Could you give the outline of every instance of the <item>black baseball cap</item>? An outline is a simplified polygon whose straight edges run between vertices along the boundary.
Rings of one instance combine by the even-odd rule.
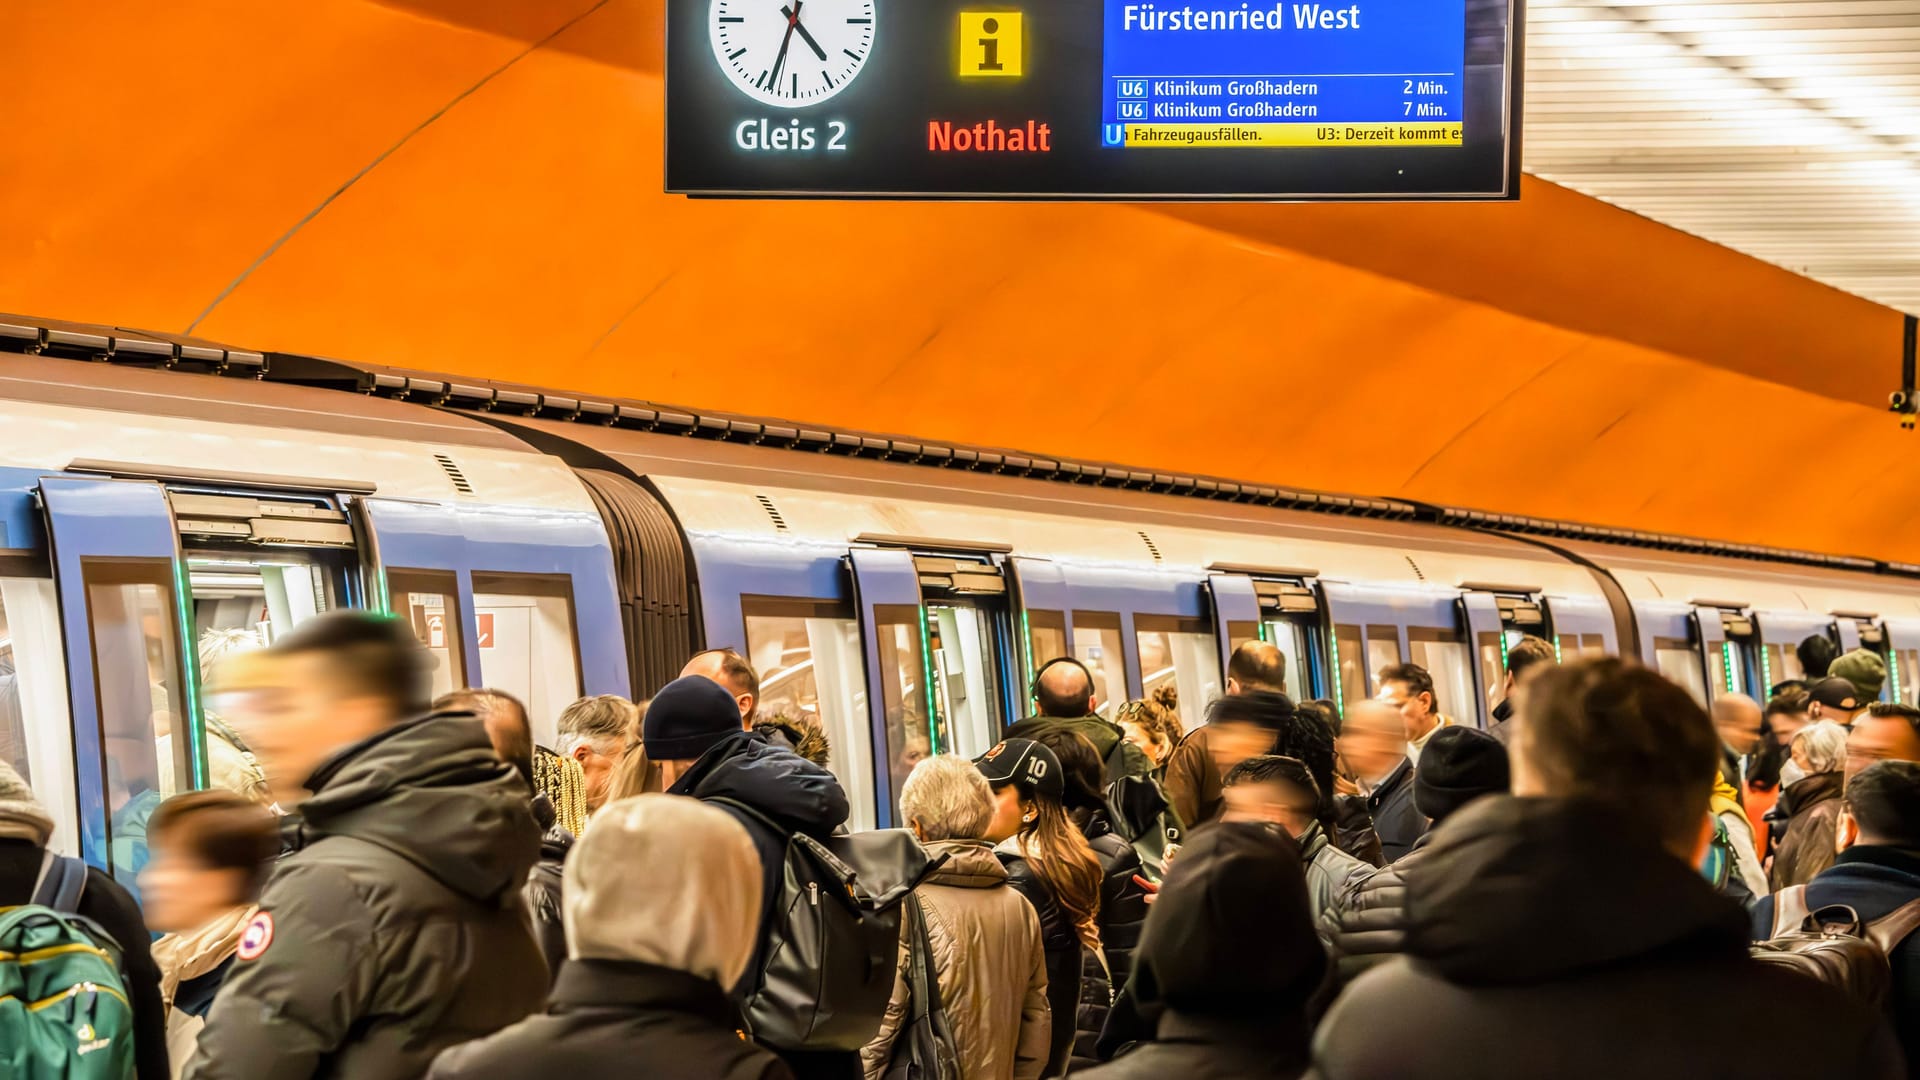
[[[1811,700],[1829,708],[1848,710],[1857,710],[1865,704],[1854,684],[1847,679],[1838,677],[1829,677],[1814,682],[1809,688]]]
[[[1064,771],[1056,755],[1047,747],[1033,740],[1016,738],[1004,740],[973,761],[994,789],[1011,783],[1028,795],[1037,793],[1059,801],[1064,795]]]

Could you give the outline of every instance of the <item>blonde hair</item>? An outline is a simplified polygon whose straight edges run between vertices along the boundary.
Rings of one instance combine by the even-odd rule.
[[[1119,723],[1131,722],[1141,727],[1151,741],[1170,750],[1178,744],[1185,734],[1183,725],[1179,717],[1177,685],[1169,679],[1153,691],[1147,698],[1128,701],[1121,706],[1115,718]]]
[[[557,823],[576,836],[585,829],[587,818],[586,784],[582,767],[577,760],[557,754],[543,747],[536,747],[533,756],[533,782],[536,790],[547,795],[554,809]]]
[[[609,801],[628,798],[643,794],[663,792],[666,786],[660,765],[650,761],[642,744],[628,749],[614,765],[608,778],[607,797]]]

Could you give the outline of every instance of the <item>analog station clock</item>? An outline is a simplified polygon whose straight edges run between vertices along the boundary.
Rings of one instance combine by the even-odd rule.
[[[744,93],[765,105],[798,109],[828,100],[845,88],[860,73],[871,52],[874,40],[875,0],[712,0],[708,30],[716,61],[727,77]]]

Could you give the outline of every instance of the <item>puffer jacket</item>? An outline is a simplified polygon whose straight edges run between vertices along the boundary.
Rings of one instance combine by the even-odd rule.
[[[1041,931],[1047,979],[1047,993],[1050,1015],[1050,1038],[1044,1077],[1058,1077],[1066,1073],[1073,1046],[1085,975],[1083,955],[1084,948],[1072,922],[1024,856],[1020,854],[1017,839],[1004,842],[995,849],[996,856],[1008,872],[1009,885],[1025,897],[1035,911]]]
[[[1432,833],[1417,839],[1412,850],[1395,862],[1364,877],[1342,902],[1322,917],[1323,939],[1327,940],[1337,983],[1344,984],[1402,952],[1407,926],[1406,901],[1406,875],[1425,861]]]
[[[441,1049],[491,1033],[540,1009],[547,985],[545,964],[528,927],[521,891],[539,850],[539,835],[523,780],[496,756],[481,725],[465,712],[445,712],[398,724],[339,752],[320,766],[304,785],[314,794],[282,825],[292,852],[280,860],[184,1074],[194,1080],[348,1077],[358,1080],[419,1077]]]
[[[1778,845],[1769,877],[1769,883],[1773,892],[1792,885],[1808,884],[1818,874],[1834,864],[1836,857],[1836,835],[1843,778],[1841,772],[1827,772],[1809,776],[1787,787],[1780,799],[1788,807],[1785,834]]]
[[[1038,916],[1029,902],[1008,885],[1008,872],[984,841],[954,840],[927,844],[929,856],[949,859],[914,892],[922,908],[942,1005],[968,1080],[1038,1080],[1047,1062],[1051,1037],[1045,958]],[[894,989],[878,1036],[861,1052],[866,1080],[878,1080],[885,1073],[912,1003],[908,979],[909,943],[903,939]]]
[[[1081,831],[1101,863],[1103,877],[1101,903],[1097,921],[1112,986],[1123,986],[1131,972],[1134,956],[1149,909],[1146,890],[1133,877],[1142,873],[1142,865],[1135,849],[1116,832],[1104,812],[1096,811],[1089,816]]]
[[[567,956],[562,910],[563,865],[575,841],[574,835],[558,823],[556,814],[548,797],[543,793],[536,795],[533,805],[536,822],[544,827],[538,859],[523,889],[535,936],[547,961],[551,979],[557,980],[561,965]]]
[[[1309,911],[1317,926],[1322,924],[1323,917],[1336,909],[1341,901],[1376,869],[1334,846],[1324,828],[1316,822],[1297,841],[1301,848],[1308,893]],[[1321,937],[1325,941],[1328,933],[1322,928]]]
[[[1379,838],[1375,831],[1365,795],[1336,795],[1334,799],[1334,846],[1371,866],[1378,867],[1385,865]]]
[[[1066,718],[1047,716],[1030,717],[1013,724],[1005,733],[1005,738],[1034,738],[1041,732],[1052,729],[1062,729],[1082,735],[1091,743],[1107,770],[1106,779],[1111,782],[1123,776],[1152,777],[1156,769],[1141,749],[1124,739],[1124,731],[1116,724],[1098,715],[1090,714],[1082,717]]]

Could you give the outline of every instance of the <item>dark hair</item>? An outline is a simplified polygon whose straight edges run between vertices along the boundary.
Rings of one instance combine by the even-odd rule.
[[[177,794],[161,803],[153,812],[146,828],[150,846],[179,845],[211,869],[241,871],[247,876],[242,903],[258,899],[281,847],[277,820],[270,810],[233,792],[221,788]]]
[[[1769,691],[1770,699],[1796,694],[1804,696],[1809,691],[1805,679],[1788,679],[1774,685]]]
[[[1816,634],[1808,637],[1795,646],[1795,654],[1801,665],[1808,681],[1827,677],[1831,665],[1839,655],[1837,647],[1827,635]]]
[[[1869,706],[1866,715],[1876,718],[1898,718],[1906,721],[1916,738],[1920,740],[1920,709],[1897,703],[1875,702]],[[1856,724],[1861,717],[1855,717]]]
[[[1302,704],[1316,708],[1334,736],[1339,736],[1342,725],[1342,718],[1336,702],[1330,699],[1316,699]]]
[[[1278,755],[1261,755],[1246,759],[1230,768],[1222,780],[1222,788],[1229,788],[1244,783],[1278,782],[1288,784],[1307,794],[1317,807],[1323,804],[1322,790],[1306,764],[1295,758]]]
[[[1506,671],[1516,678],[1527,669],[1541,662],[1554,663],[1558,658],[1556,648],[1543,638],[1527,634],[1506,651]]]
[[[731,648],[717,648],[700,651],[690,658],[689,663],[704,656],[715,655],[721,657],[721,672],[736,693],[746,693],[754,697],[757,707],[760,691],[759,679],[749,661],[739,652]]]
[[[464,688],[452,691],[434,700],[430,707],[434,711],[470,711],[483,723],[497,716],[511,716],[516,722],[496,728],[489,727],[488,732],[497,756],[517,770],[531,791],[534,787],[533,762],[533,740],[526,708],[513,694],[490,688]]]
[[[1376,683],[1399,682],[1404,683],[1408,686],[1410,698],[1423,693],[1429,695],[1432,710],[1436,712],[1440,712],[1440,705],[1431,675],[1424,667],[1409,663],[1403,663],[1389,666],[1379,673],[1376,679]]]
[[[1033,739],[1053,752],[1061,765],[1065,787],[1062,800],[1067,810],[1075,815],[1078,823],[1084,825],[1083,816],[1104,807],[1105,768],[1096,748],[1084,735],[1063,727],[1048,727],[1033,735]]]
[[[1609,657],[1584,660],[1543,673],[1535,683],[1516,734],[1515,751],[1546,782],[1554,796],[1605,800],[1622,816],[1648,827],[1665,843],[1691,842],[1701,827],[1720,762],[1720,738],[1707,714],[1688,692],[1649,669]]]
[[[1304,763],[1313,777],[1320,796],[1320,819],[1331,821],[1335,754],[1333,732],[1322,710],[1316,707],[1281,707],[1288,701],[1282,695],[1263,692],[1250,694],[1225,696],[1210,703],[1208,714],[1209,723],[1234,722],[1254,724],[1274,731],[1274,742],[1267,754],[1297,759]]]
[[[1057,657],[1042,664],[1035,674],[1032,690],[1040,715],[1059,718],[1077,718],[1087,715],[1089,701],[1094,689],[1094,681],[1090,670],[1080,660],[1070,657]],[[1079,679],[1069,681],[1067,686],[1057,685],[1064,680],[1058,677],[1050,681],[1049,676],[1055,669],[1077,669]],[[1077,684],[1080,689],[1076,692],[1072,687]]]
[[[1746,784],[1764,789],[1778,787],[1781,770],[1790,754],[1789,748],[1781,745],[1775,735],[1772,719],[1775,715],[1788,714],[1799,711],[1789,707],[1775,708],[1781,701],[1777,698],[1769,701],[1762,718],[1758,744],[1750,755],[1746,773]]]
[[[1861,843],[1920,850],[1920,763],[1886,759],[1869,766],[1847,781],[1843,797],[1845,808],[1859,826]]]
[[[1258,640],[1251,640],[1243,643],[1235,649],[1230,658],[1227,669],[1227,676],[1246,688],[1282,692],[1286,691],[1284,654],[1273,644]]]
[[[278,639],[265,651],[273,657],[286,658],[315,654],[323,657],[331,677],[351,687],[353,693],[374,696],[387,701],[397,717],[424,712],[431,696],[433,660],[408,624],[396,618],[362,611],[338,610],[316,616]]]

